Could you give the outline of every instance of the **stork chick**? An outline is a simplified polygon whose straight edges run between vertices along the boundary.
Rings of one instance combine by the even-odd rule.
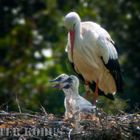
[[[95,106],[92,106],[92,104],[84,98],[81,95],[80,97],[78,89],[79,87],[79,80],[76,76],[72,75],[69,76],[65,74],[63,74],[59,76],[54,80],[52,82],[56,83],[54,85],[54,87],[58,87],[56,88],[62,89],[65,94],[64,107],[65,105],[65,117],[66,119],[74,117],[74,115],[79,115],[79,113],[91,113],[95,111]]]

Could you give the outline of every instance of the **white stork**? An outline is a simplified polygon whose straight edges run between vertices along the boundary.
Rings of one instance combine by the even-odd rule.
[[[79,87],[79,80],[76,76],[72,75],[69,76],[65,74],[61,74],[61,75],[57,77],[54,80],[50,81],[54,83],[54,87],[61,89],[62,89],[65,94],[64,107],[65,105],[65,119],[66,119],[70,118],[75,117],[81,113],[91,113],[91,114],[95,112],[96,110],[95,111],[95,106],[92,106],[92,104],[84,98],[81,95],[80,97],[78,89]]]
[[[114,96],[113,95],[117,92],[121,92],[122,90],[122,78],[120,68],[118,61],[118,55],[116,50],[114,46],[115,45],[108,32],[104,29],[98,24],[94,22],[87,21],[85,22],[81,22],[81,20],[79,16],[76,12],[70,12],[65,16],[64,21],[64,25],[68,31],[68,42],[66,48],[66,52],[67,50],[69,60],[77,74],[84,80],[85,84],[89,83],[88,84],[91,89],[95,91],[93,103],[96,104],[96,102],[99,92],[99,95],[103,95],[113,100],[114,100]]]

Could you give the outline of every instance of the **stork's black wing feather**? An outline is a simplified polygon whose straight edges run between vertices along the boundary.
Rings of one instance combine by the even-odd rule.
[[[115,80],[117,89],[117,92],[123,92],[123,82],[122,73],[120,67],[120,63],[119,65],[118,59],[109,59],[108,64],[107,62],[106,66],[110,71],[110,72]],[[114,46],[117,51],[118,49],[115,43],[113,42],[111,42]]]
[[[112,39],[105,34],[106,35],[100,35],[98,38],[97,42],[99,47],[99,51],[103,62],[107,69],[109,70],[115,81],[117,89],[117,92],[122,92],[123,88],[123,81],[121,72],[120,67],[118,60],[118,55],[116,50],[116,46]]]
[[[120,69],[120,65],[119,64],[118,59],[109,59],[108,63],[106,64],[104,63],[107,69],[109,70],[115,81],[117,89],[117,92],[123,92],[123,82],[122,73]]]

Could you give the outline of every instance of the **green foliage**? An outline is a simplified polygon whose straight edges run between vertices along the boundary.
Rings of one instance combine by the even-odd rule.
[[[65,51],[64,52],[67,39],[66,37],[67,33],[63,26],[63,18],[65,14],[73,10],[79,13],[83,20],[92,20],[99,23],[110,32],[118,47],[121,65],[124,72],[124,78],[125,82],[124,87],[124,93],[120,94],[116,104],[119,105],[118,109],[123,109],[126,107],[125,103],[120,104],[123,98],[129,104],[128,111],[132,110],[135,104],[139,104],[140,96],[140,88],[139,84],[140,78],[140,63],[138,62],[139,58],[140,43],[139,42],[140,38],[139,34],[140,30],[139,26],[140,18],[140,5],[138,1],[124,0],[115,1],[85,0],[72,1],[56,0],[19,0],[21,1],[13,0],[12,1],[6,0],[1,0],[0,3],[0,51],[0,109],[6,109],[6,106],[9,106],[10,110],[18,110],[16,99],[18,99],[21,109],[38,111],[41,105],[45,107],[47,111],[57,113],[55,114],[60,114],[64,112],[63,101],[64,96],[62,92],[52,89],[49,80],[62,73],[74,73],[70,68]],[[108,112],[113,111],[111,103],[104,104],[107,102],[104,98],[101,101],[105,110]],[[80,92],[83,92],[84,90],[81,84]]]

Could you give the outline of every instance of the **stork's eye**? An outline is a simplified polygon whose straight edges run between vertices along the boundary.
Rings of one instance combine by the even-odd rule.
[[[76,24],[75,22],[73,25],[73,30]]]

